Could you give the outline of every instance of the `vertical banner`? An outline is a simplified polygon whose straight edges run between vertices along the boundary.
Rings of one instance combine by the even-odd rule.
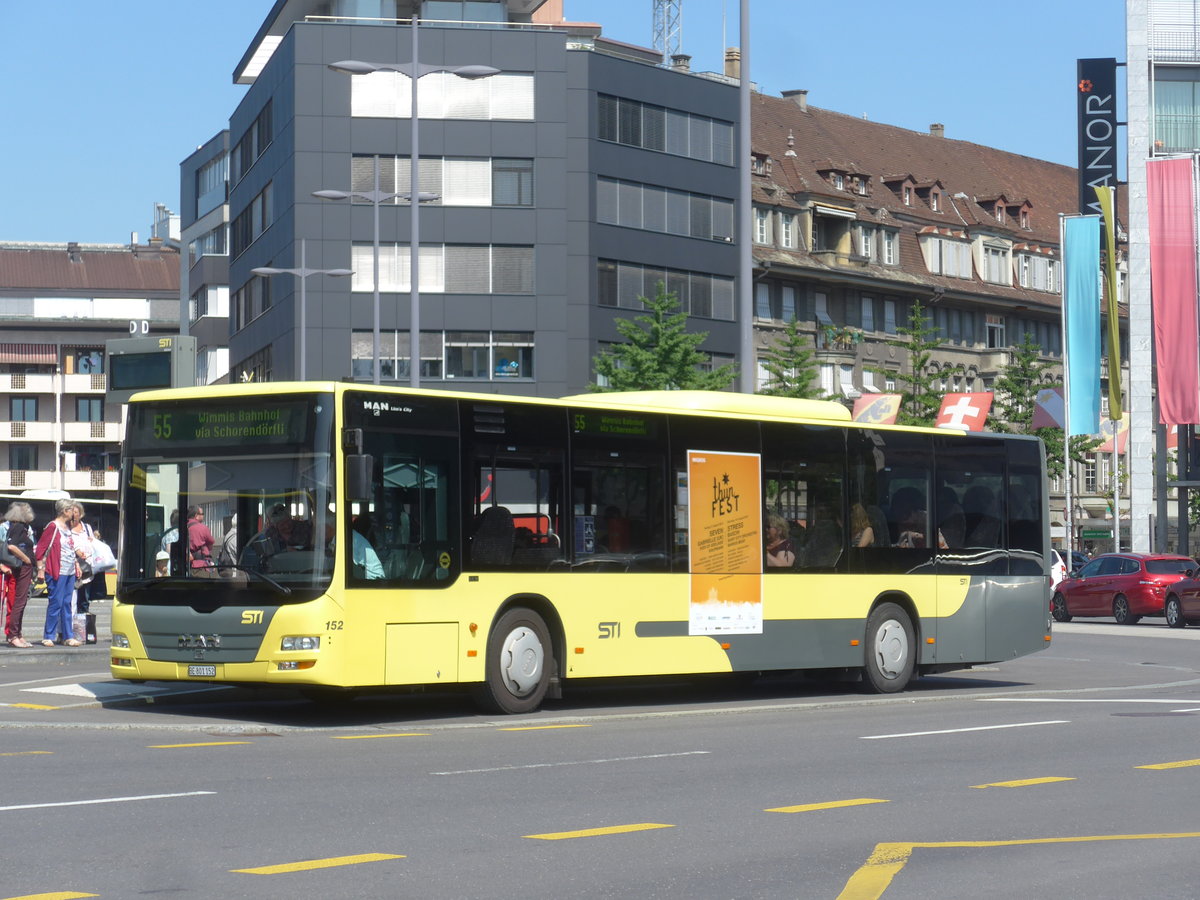
[[[1036,396],[1035,405],[1031,426],[1034,430],[1045,427],[1064,428],[1065,422],[1065,401],[1062,387],[1052,387],[1039,390]]]
[[[687,456],[690,594],[689,634],[760,634],[763,629],[762,604],[762,563],[763,557],[761,473],[760,455],[689,450]]]
[[[1095,190],[1102,213],[1104,245],[1104,282],[1105,286],[1108,346],[1107,361],[1109,392],[1109,419],[1115,421],[1122,417],[1122,400],[1118,286],[1116,270],[1115,233],[1117,225],[1115,214],[1115,187],[1096,186]]]
[[[1064,366],[1068,380],[1068,417],[1069,435],[1090,435],[1099,432],[1100,382],[1099,216],[1079,216],[1064,219],[1064,303],[1066,326],[1066,357]]]
[[[1077,59],[1078,202],[1080,214],[1095,214],[1100,212],[1099,202],[1093,189],[1097,186],[1114,186],[1118,183],[1117,162],[1116,58]]]
[[[1197,254],[1195,240],[1195,201],[1193,160],[1188,158],[1154,159],[1146,161],[1148,199],[1152,310],[1155,340],[1158,403],[1161,422],[1167,424],[1200,424],[1200,353],[1196,302],[1197,280]]]

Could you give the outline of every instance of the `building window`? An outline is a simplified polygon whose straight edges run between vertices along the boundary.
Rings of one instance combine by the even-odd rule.
[[[990,349],[1001,349],[1006,347],[1005,336],[1005,320],[1001,315],[986,314],[986,331],[987,347]]]
[[[731,241],[733,233],[734,205],[731,200],[602,177],[597,179],[597,222],[709,240]]]
[[[1096,494],[1098,482],[1098,470],[1097,459],[1095,455],[1089,455],[1085,458],[1084,465],[1084,492]]]
[[[897,334],[896,309],[896,303],[892,300],[884,300],[884,331],[889,334]]]
[[[887,373],[884,377],[884,391],[887,393],[893,393],[896,391],[897,381],[895,374],[891,373]]]
[[[932,211],[940,211],[940,193],[936,191],[931,191],[930,196],[930,207]]]
[[[903,189],[903,204],[907,206],[912,206],[912,188],[906,185]]]
[[[236,258],[268,228],[273,220],[272,184],[268,183],[251,201],[234,220],[230,226],[232,250],[232,256]]]
[[[189,255],[189,265],[194,265],[201,257],[209,255],[227,255],[227,234],[228,228],[227,224],[222,224],[188,244]]]
[[[793,285],[783,285],[781,288],[781,303],[780,314],[776,317],[788,322],[795,320],[798,316],[797,309],[797,288]]]
[[[420,345],[421,361],[421,375],[423,379],[526,380],[534,378],[534,336],[532,332],[449,331],[445,332],[422,332]],[[410,337],[408,332],[386,330],[380,335],[380,369],[382,381],[407,380],[410,376]],[[352,374],[355,378],[363,380],[373,378],[373,334],[369,331],[354,331],[351,337]]]
[[[231,155],[229,178],[231,184],[238,183],[273,140],[272,106],[269,100],[252,124],[234,146]]]
[[[897,265],[897,233],[887,229],[882,230],[883,244],[883,263],[887,265]]]
[[[196,213],[198,219],[226,201],[228,194],[228,168],[229,157],[225,152],[204,164],[196,173]]]
[[[1012,269],[1007,248],[985,246],[984,250],[985,258],[985,269],[984,276],[985,280],[991,283],[1012,285]]]
[[[417,183],[420,191],[438,195],[429,204],[446,206],[513,207],[532,207],[534,203],[533,160],[520,158],[430,157],[421,156]],[[392,205],[408,205],[408,190],[411,184],[411,158],[406,156],[390,156],[354,155],[351,161],[351,190],[358,194],[368,194],[374,190],[375,166],[378,159],[380,189],[382,193],[401,194],[383,202]],[[371,203],[366,197],[354,196],[351,202],[365,204]]]
[[[16,471],[38,471],[38,447],[34,444],[9,444],[9,469]]]
[[[834,188],[838,190],[844,190],[844,177],[841,173],[833,172],[830,175],[830,180]]]
[[[860,256],[873,260],[875,253],[875,227],[863,225],[859,227],[859,252]]]
[[[795,249],[797,245],[795,214],[791,213],[780,213],[780,245],[785,249]]]
[[[1020,213],[1020,228],[1028,230],[1030,227],[1030,218],[1028,210],[1022,210]]]
[[[38,421],[38,397],[10,397],[10,421],[34,422]]]
[[[492,205],[499,207],[532,207],[534,203],[533,159],[501,158],[492,160]]]
[[[868,296],[861,297],[861,326],[864,331],[875,331],[875,302],[873,298]]]
[[[433,72],[421,77],[418,82],[418,103],[421,118],[435,120],[521,120],[530,121],[534,119],[534,78],[533,74],[507,71],[486,78],[464,79],[454,74]],[[351,113],[352,117],[411,119],[411,84],[408,76],[402,73],[381,71],[365,75],[351,75]]]
[[[271,307],[271,277],[255,277],[251,278],[244,286],[232,295],[230,304],[231,324],[231,333],[236,332]]]
[[[711,274],[653,267],[602,259],[597,261],[597,301],[600,306],[640,310],[644,308],[638,297],[655,297],[659,281],[664,284],[668,292],[673,293],[679,302],[681,310],[689,315],[730,321],[734,321],[734,279]]]
[[[822,326],[832,325],[833,323],[828,311],[828,299],[826,294],[822,292],[817,292],[814,294],[815,316],[818,324]]]
[[[429,293],[493,294],[531,294],[534,290],[534,248],[530,246],[422,244],[419,251],[420,290]],[[408,292],[410,288],[410,245],[388,243],[380,247],[380,289],[389,292]],[[374,249],[371,243],[353,243],[351,261],[354,272],[351,288],[352,292],[371,292],[374,288]]]
[[[773,317],[770,300],[770,285],[766,283],[760,282],[755,285],[755,316],[762,319],[769,319]]]
[[[972,274],[971,252],[970,244],[962,241],[950,240],[934,236],[923,236],[918,240],[929,272],[958,278],[969,279]]]
[[[103,422],[103,398],[97,397],[76,397],[76,422]]]
[[[754,242],[758,244],[769,244],[771,239],[770,232],[770,211],[758,208],[754,209],[755,219]]]
[[[689,113],[608,95],[598,95],[598,138],[644,149],[732,166],[734,162],[734,132],[732,123]]]

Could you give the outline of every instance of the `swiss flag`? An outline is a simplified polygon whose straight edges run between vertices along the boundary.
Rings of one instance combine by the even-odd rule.
[[[945,395],[942,406],[935,423],[937,427],[961,429],[972,431],[983,431],[994,395],[990,392],[978,392],[976,393],[949,393]]]

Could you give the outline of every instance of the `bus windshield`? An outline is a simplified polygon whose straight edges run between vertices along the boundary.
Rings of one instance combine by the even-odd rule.
[[[236,405],[168,402],[136,406],[131,410],[122,474],[124,538],[121,548],[119,592],[141,602],[184,602],[214,606],[247,589],[287,603],[310,599],[329,587],[333,567],[334,503],[334,468],[332,462],[332,401],[328,395],[247,398]],[[160,526],[149,513],[158,504],[169,512]]]

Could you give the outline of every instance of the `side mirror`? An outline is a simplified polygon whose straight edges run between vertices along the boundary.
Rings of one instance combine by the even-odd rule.
[[[372,497],[374,458],[369,454],[346,454],[346,490],[348,499],[354,501],[369,501]]]

